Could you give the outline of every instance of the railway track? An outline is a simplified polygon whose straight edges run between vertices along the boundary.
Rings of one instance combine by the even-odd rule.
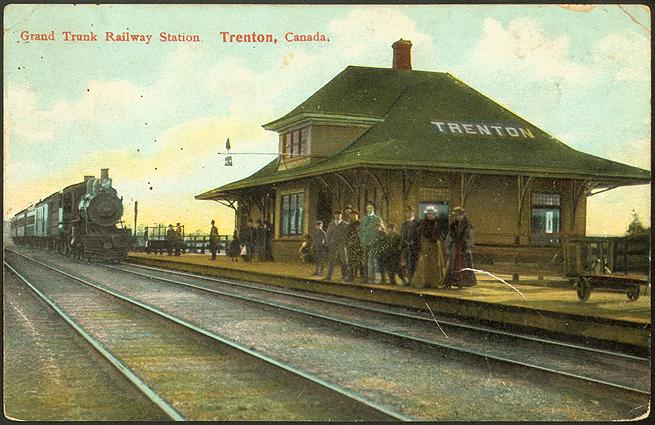
[[[194,289],[256,303],[338,323],[366,331],[451,350],[463,354],[477,356],[518,366],[525,367],[641,394],[650,394],[650,362],[647,358],[539,338],[427,317],[416,313],[401,312],[382,307],[374,307],[323,296],[309,295],[292,291],[263,287],[259,285],[194,275],[187,273],[130,264],[132,265],[119,267],[107,266],[107,268],[146,278],[189,287]],[[254,292],[282,296],[280,302],[272,301],[267,297],[255,297],[247,294],[230,292],[185,281],[166,278],[160,275],[170,275],[221,284]],[[422,332],[400,332],[378,325],[385,322],[384,316],[419,322],[428,327]],[[342,307],[356,311],[376,314],[373,319],[363,322],[361,314],[351,314],[349,319],[333,314],[327,314],[308,309],[318,304]],[[466,347],[467,341],[460,340],[460,344],[449,342],[458,336],[450,330],[471,333],[484,343],[474,348]],[[530,345],[528,353],[508,353],[507,347],[517,348],[517,344]],[[545,366],[553,358],[553,350],[558,350],[557,367]],[[289,303],[289,299],[308,301],[313,304],[301,306],[298,302]],[[583,361],[586,375],[576,372]],[[128,268],[144,269],[151,273],[139,272]],[[545,356],[546,361],[540,361],[539,355]],[[439,330],[435,333],[435,324]],[[612,375],[609,379],[604,375]]]
[[[142,420],[159,421],[169,419],[164,413],[138,390],[65,321],[6,266],[3,278],[4,318],[3,322],[4,363],[3,389],[4,411],[6,417],[18,421],[73,421],[77,420],[108,421]]]
[[[172,420],[244,419],[343,420],[411,420],[414,419],[297,368],[213,333],[114,291],[102,287],[19,253],[15,253],[52,274],[57,272],[57,278],[48,277],[48,285],[43,285],[43,277],[28,278],[5,260],[5,265],[99,352],[136,387]],[[155,363],[158,369],[169,372],[160,373],[148,365],[148,361]],[[176,368],[184,370],[186,376],[181,377]],[[224,405],[217,405],[216,398],[223,399]],[[40,275],[36,270],[29,270],[34,276]],[[191,370],[183,364],[191,364]]]
[[[546,393],[537,395],[537,399],[528,401],[523,409],[532,410],[555,392],[556,398],[560,397],[560,393],[577,395],[568,395],[563,404],[568,403],[571,398],[580,399],[575,404],[577,411],[568,417],[604,417],[602,411],[607,412],[613,408],[600,408],[596,406],[598,396],[606,400],[605,404],[617,403],[632,406],[624,412],[629,416],[641,411],[647,391],[604,382],[597,379],[587,379],[532,367],[528,364],[520,364],[515,361],[505,361],[495,358],[488,353],[476,354],[469,351],[478,351],[460,345],[471,341],[462,340],[449,328],[442,324],[450,336],[444,336],[432,319],[422,321],[412,317],[403,317],[405,323],[400,324],[397,317],[391,320],[389,314],[370,311],[343,305],[343,301],[339,300],[339,305],[312,298],[318,298],[304,294],[300,298],[290,295],[297,295],[284,290],[284,294],[271,292],[271,287],[264,292],[255,285],[239,283],[238,290],[249,294],[236,293],[230,281],[180,273],[129,266],[103,268],[76,263],[62,262],[61,266],[67,269],[70,273],[111,286],[115,290],[128,294],[139,299],[144,303],[155,305],[173,315],[198,322],[195,318],[222,312],[213,319],[206,321],[198,326],[211,328],[210,322],[229,325],[235,316],[241,317],[246,309],[256,310],[260,306],[260,313],[255,312],[256,324],[250,332],[267,332],[266,327],[271,320],[278,321],[268,317],[278,310],[282,321],[306,323],[315,332],[320,323],[326,323],[320,327],[345,335],[334,341],[336,345],[343,339],[353,339],[348,344],[358,344],[354,335],[366,335],[365,341],[380,341],[376,349],[378,353],[388,353],[392,357],[400,355],[421,358],[421,351],[431,359],[430,364],[436,361],[444,371],[443,377],[439,369],[431,379],[445,380],[447,386],[464,387],[473,399],[477,399],[476,392],[485,392],[484,396],[488,398],[489,391],[470,386],[480,384],[502,387],[508,385],[523,394],[533,392],[535,387],[544,386]],[[449,402],[455,403],[453,409],[460,409],[457,400],[447,400],[439,395],[439,403],[445,405],[440,411],[439,406],[426,406],[419,401],[418,408],[426,410],[425,416],[419,414],[418,418],[447,418],[452,412],[446,410]],[[487,412],[498,408],[490,408],[490,403],[483,403],[485,409],[479,410],[474,406],[461,409],[469,411],[466,416],[455,417],[512,418],[516,416],[506,416],[505,411]],[[507,353],[508,341],[494,341],[489,338],[483,338],[482,345],[488,345],[487,349],[492,351],[500,347]],[[539,359],[538,354],[545,349],[539,344],[539,348],[530,353],[522,353],[524,360]],[[256,346],[259,352],[266,351],[266,342],[260,346],[260,340],[249,335],[245,339]],[[616,368],[616,362],[629,360],[625,356],[610,356],[604,358]],[[399,408],[404,403],[394,400],[397,410],[416,416],[418,410]],[[458,369],[452,377],[448,376],[451,361],[459,363]],[[51,263],[58,263],[57,257],[45,255],[40,258]],[[287,340],[284,347],[297,346],[292,337],[282,337]],[[284,324],[275,326],[293,334],[298,332]],[[435,335],[446,339],[447,343],[439,345],[434,343]],[[320,357],[330,358],[330,348],[324,348]],[[225,308],[239,309],[239,314],[224,313]],[[130,274],[136,279],[128,279],[124,269],[129,269]],[[298,351],[291,348],[286,354],[297,355]],[[550,413],[545,416],[536,416],[551,419],[557,417]],[[309,335],[309,339],[322,339],[320,335]],[[377,394],[371,399],[378,400],[386,400]],[[333,367],[339,365],[333,362],[342,356],[332,357]],[[274,349],[268,353],[278,356],[278,351]],[[238,328],[244,319],[234,322]],[[417,388],[421,385],[422,378],[418,377]],[[527,413],[518,415],[522,417],[532,417]],[[388,344],[393,341],[392,345],[382,349],[384,344]],[[520,404],[520,401],[511,401],[511,405]],[[381,381],[379,385],[394,383]],[[350,345],[344,347],[345,351],[351,349]],[[555,410],[562,410],[563,406],[557,406]],[[589,352],[586,354],[599,355],[599,353]],[[210,298],[201,294],[213,294]],[[290,363],[297,364],[295,357]],[[235,303],[230,304],[229,299],[234,299]],[[406,373],[412,373],[407,369],[402,369]],[[417,329],[424,325],[427,329]],[[594,362],[599,367],[599,359]],[[340,380],[332,376],[330,380]],[[379,310],[378,306],[369,308]],[[394,350],[393,346],[403,348]],[[381,366],[371,365],[374,369]],[[170,279],[171,275],[175,275],[175,279]],[[549,413],[554,407],[548,407]],[[144,269],[149,273],[141,273]],[[530,344],[538,344],[532,340]],[[497,401],[493,397],[489,401]],[[193,310],[199,313],[189,313]]]

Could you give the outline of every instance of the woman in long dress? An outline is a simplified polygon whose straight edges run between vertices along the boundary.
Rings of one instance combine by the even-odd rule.
[[[444,280],[445,274],[444,247],[444,242],[440,235],[442,234],[437,216],[437,210],[432,206],[428,206],[425,211],[425,218],[418,223],[417,227],[421,243],[421,251],[418,263],[417,272],[418,276],[414,281],[419,287],[428,288],[435,288],[441,285]]]
[[[446,251],[448,255],[446,276],[444,282],[444,287],[448,288],[456,284],[458,288],[475,286],[477,282],[473,270],[462,270],[468,268],[473,268],[472,252],[473,244],[473,227],[469,222],[465,215],[465,210],[460,207],[454,207],[453,212],[455,219],[450,225],[446,241]]]

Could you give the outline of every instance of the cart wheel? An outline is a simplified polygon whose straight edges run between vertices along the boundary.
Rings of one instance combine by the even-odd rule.
[[[639,292],[639,286],[637,285],[635,285],[628,290],[627,295],[628,299],[631,301],[636,301],[639,297],[640,293]]]
[[[589,278],[586,277],[582,278],[582,277],[578,280],[576,289],[577,291],[577,295],[580,301],[587,301],[591,293],[591,283],[589,282]]]

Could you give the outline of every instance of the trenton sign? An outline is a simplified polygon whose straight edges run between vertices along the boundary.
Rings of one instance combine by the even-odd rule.
[[[477,121],[430,121],[437,128],[440,133],[456,135],[494,136],[524,138],[534,139],[535,137],[530,130],[520,126],[520,124],[515,122],[499,122]]]

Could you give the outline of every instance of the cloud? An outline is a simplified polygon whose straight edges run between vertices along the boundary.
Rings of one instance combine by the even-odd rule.
[[[55,163],[36,165],[12,161],[6,169],[8,207],[22,209],[37,196],[46,196],[58,188],[81,180],[82,176],[108,166],[115,183],[127,201],[139,200],[141,221],[180,221],[182,216],[205,224],[207,211],[216,211],[217,203],[194,201],[193,195],[246,176],[271,159],[267,156],[235,155],[235,167],[223,167],[223,143],[228,136],[237,152],[274,151],[277,145],[277,134],[261,129],[260,125],[283,115],[328,81],[347,64],[390,67],[391,63],[391,44],[400,38],[411,39],[416,52],[414,68],[433,69],[430,59],[436,56],[432,37],[418,29],[414,21],[402,13],[403,7],[375,6],[355,9],[327,23],[325,32],[332,41],[321,46],[287,45],[252,56],[246,61],[226,53],[217,54],[209,45],[190,44],[168,48],[160,67],[151,69],[146,83],[118,80],[92,80],[85,83],[83,93],[76,99],[59,101],[47,110],[38,109],[41,93],[15,86],[8,89],[5,120],[12,144],[60,140],[69,145],[75,135],[81,142],[103,147],[81,159],[78,165],[67,169]],[[562,92],[575,96],[583,92],[563,89],[600,83],[607,76],[621,81],[649,78],[649,64],[643,52],[649,42],[637,34],[612,34],[600,40],[585,58],[573,57],[570,38],[550,34],[536,20],[516,19],[505,25],[493,19],[485,19],[482,36],[472,52],[466,69],[479,80],[474,86],[491,95],[501,87],[511,88],[497,98],[508,102],[519,99],[521,115],[548,116],[557,121],[568,112],[555,109]],[[646,168],[647,140],[638,135],[630,145],[624,145],[613,159]],[[561,129],[565,143],[574,137],[567,126]],[[121,137],[134,145],[113,143]],[[150,136],[158,141],[143,148]],[[126,221],[131,217],[131,209],[126,208]],[[147,131],[141,131],[147,118]],[[30,191],[21,190],[19,186],[30,187]]]
[[[123,123],[130,119],[133,115],[140,97],[140,90],[136,85],[130,82],[121,80],[106,81],[90,80],[86,85],[86,92],[75,102],[58,101],[48,113],[59,120],[84,122],[95,125]]]
[[[570,87],[578,86],[584,88],[598,84],[608,79],[646,81],[650,81],[650,43],[647,37],[632,31],[626,34],[610,34],[601,39],[591,47],[589,55],[582,60],[577,59],[571,53],[571,39],[567,36],[550,36],[536,19],[518,18],[512,20],[505,26],[495,19],[487,18],[483,24],[483,35],[472,50],[471,59],[474,66],[484,67],[485,71],[494,70],[500,73],[510,73],[535,81],[558,82],[566,84]]]
[[[7,88],[7,96],[5,102],[5,123],[9,129],[10,141],[17,137],[22,143],[56,141],[64,125],[72,123],[83,132],[84,128],[91,130],[103,125],[116,125],[132,122],[134,117],[140,110],[138,103],[140,96],[140,91],[137,86],[127,81],[105,81],[91,80],[86,85],[87,89],[81,97],[71,102],[62,100],[58,101],[49,109],[39,109],[37,105],[38,95],[36,91],[19,86],[15,86]]]
[[[570,53],[570,40],[568,36],[549,37],[537,20],[525,18],[514,19],[505,27],[496,19],[486,18],[483,24],[483,35],[474,48],[471,55],[474,65],[484,67],[485,71],[494,70],[504,73],[516,73],[534,80],[544,80],[551,81],[555,80],[574,85],[595,80],[598,76],[597,72],[590,68],[573,60]]]
[[[364,63],[378,64],[391,65],[391,44],[401,38],[412,41],[414,49],[421,52],[421,56],[426,58],[434,56],[434,46],[431,36],[418,30],[414,21],[394,7],[384,6],[371,6],[371,7],[356,9],[347,14],[344,18],[332,20],[328,25],[328,32],[334,40],[334,44],[340,46],[337,53],[349,61],[358,60]],[[376,40],[375,47],[371,47],[370,40]]]
[[[57,125],[57,121],[52,113],[37,109],[37,94],[33,91],[26,88],[17,86],[8,88],[5,101],[4,118],[9,137],[14,136],[41,142],[53,140],[55,135],[55,129]]]
[[[286,97],[287,93],[296,90],[306,78],[307,69],[318,66],[320,59],[318,55],[314,56],[302,52],[292,51],[284,51],[273,57],[268,67],[258,70],[242,58],[226,57],[216,62],[208,70],[206,81],[206,87],[212,95],[224,97],[228,105],[227,111],[230,115],[245,116],[253,118],[252,126],[257,126],[264,123],[256,120],[267,120],[263,115],[273,119],[273,115],[283,115],[286,111],[273,110],[272,105],[279,104],[279,99]]]
[[[188,44],[177,46],[166,52],[159,70],[154,72],[151,84],[139,84],[123,80],[91,80],[84,84],[84,90],[78,99],[57,101],[48,109],[42,110],[37,107],[40,92],[18,87],[9,87],[6,101],[12,111],[5,115],[5,121],[13,136],[17,136],[21,143],[43,142],[71,138],[68,132],[73,124],[78,136],[94,134],[98,139],[98,129],[105,132],[108,126],[128,126],[149,121],[175,126],[198,117],[198,113],[236,115],[256,121],[251,125],[257,126],[286,113],[279,108],[291,108],[325,83],[325,76],[318,72],[307,72],[312,69],[331,70],[343,66],[343,61],[389,66],[391,59],[391,44],[399,38],[411,39],[413,43],[422,53],[421,57],[430,57],[433,46],[431,37],[418,30],[413,20],[394,8],[386,6],[376,6],[373,14],[369,8],[354,9],[343,18],[331,21],[327,25],[330,42],[317,48],[303,49],[290,45],[270,53],[266,62],[248,61],[229,55],[216,56],[209,47],[198,44]],[[380,41],[370,48],[372,38]],[[151,111],[156,111],[157,118],[152,118]],[[110,139],[102,143],[113,143]],[[286,99],[288,106],[283,106]]]
[[[234,156],[235,167],[223,167],[223,157],[217,152],[224,152],[224,138],[218,138],[218,134],[230,134],[234,149],[240,152],[273,151],[277,148],[277,136],[246,120],[222,116],[200,118],[167,129],[157,136],[157,147],[151,152],[137,151],[133,148],[99,150],[84,156],[73,166],[39,172],[32,162],[9,161],[5,169],[5,194],[4,213],[6,217],[68,185],[81,181],[83,175],[94,174],[98,176],[101,168],[109,168],[115,186],[124,198],[125,213],[123,219],[129,223],[133,221],[133,202],[138,199],[141,210],[139,214],[141,223],[151,224],[162,221],[186,221],[194,229],[206,220],[206,214],[212,214],[227,227],[220,231],[229,231],[227,223],[232,223],[233,211],[214,203],[196,201],[193,196],[210,189],[244,177],[271,160],[270,156],[248,155]]]
[[[601,67],[614,78],[618,80],[627,80],[650,81],[650,43],[648,37],[642,35],[632,31],[628,35],[615,34],[611,34],[601,39],[593,49],[593,58],[594,62],[597,66]]]
[[[644,138],[636,139],[615,147],[614,152],[611,156],[612,160],[620,162],[645,169],[650,170],[651,166],[651,143],[650,139]]]

